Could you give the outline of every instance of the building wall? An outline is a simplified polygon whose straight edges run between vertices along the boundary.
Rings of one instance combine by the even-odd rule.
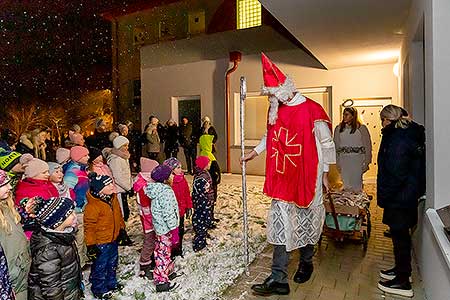
[[[435,210],[450,204],[450,187],[448,183],[448,171],[450,167],[450,161],[447,150],[450,146],[447,129],[450,106],[448,99],[448,75],[450,71],[450,39],[447,32],[450,25],[450,2],[446,0],[415,0],[412,4],[408,21],[406,35],[402,48],[400,61],[402,78],[401,83],[402,96],[408,104],[424,121],[426,130],[427,198],[425,206],[419,210],[420,214],[418,229],[414,237],[414,247],[422,278],[424,282],[427,299],[432,300],[448,299],[450,292],[450,243],[443,233],[443,226],[436,214]],[[410,75],[415,74],[411,70],[424,74],[422,80]],[[423,37],[418,38],[419,32],[423,32]],[[419,45],[422,39],[423,45]]]
[[[118,90],[117,97],[117,110],[120,111],[119,118],[119,122],[123,119],[135,119],[140,110],[139,103],[133,103],[134,93],[134,86],[133,81],[140,80],[140,50],[141,46],[172,40],[185,39],[189,37],[188,30],[188,15],[190,12],[205,11],[205,24],[208,24],[221,1],[181,1],[168,5],[138,12],[118,18],[118,27],[116,29],[113,21],[113,35],[117,32],[117,36],[113,36],[116,41],[118,56],[113,58],[113,62],[117,62],[117,70],[115,78],[113,80],[117,86]],[[162,21],[169,30],[165,36],[160,37],[160,23]],[[142,42],[135,43],[135,35],[137,32],[141,32]]]
[[[144,120],[153,113],[159,116],[163,122],[171,116],[171,97],[176,96],[201,95],[202,115],[210,115],[219,135],[217,159],[224,170],[226,163],[225,134],[225,93],[225,85],[224,76],[229,65],[227,59],[207,61],[156,68],[145,68],[141,70],[142,86],[142,119]],[[332,86],[332,119],[334,127],[340,120],[340,105],[344,99],[353,98],[391,97],[394,104],[398,103],[397,88],[397,79],[392,72],[393,64],[377,65],[330,70],[330,71],[304,67],[286,63],[280,63],[279,67],[293,78],[298,88]],[[243,56],[236,72],[232,74],[230,109],[230,115],[234,117],[234,94],[239,92],[239,78],[244,75],[247,79],[247,86],[248,92],[259,92],[262,82],[260,55]],[[249,174],[264,174],[265,155],[264,154],[248,164],[247,170]],[[236,145],[231,148],[231,170],[234,174],[240,172],[239,158],[241,149]],[[288,61],[291,51],[278,51],[268,54],[275,62],[282,61]],[[234,137],[235,123],[232,118],[231,122],[231,144],[235,144]],[[152,55],[143,49],[141,55]]]

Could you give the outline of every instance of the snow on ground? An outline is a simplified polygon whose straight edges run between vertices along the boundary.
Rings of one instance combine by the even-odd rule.
[[[129,200],[132,207],[132,216],[127,223],[127,229],[135,243],[132,247],[119,247],[120,258],[118,272],[119,281],[126,287],[120,292],[115,294],[114,299],[128,300],[133,299],[185,299],[196,300],[220,299],[220,295],[231,285],[237,277],[245,271],[245,261],[243,245],[242,196],[241,186],[236,184],[220,184],[219,189],[219,194],[216,206],[216,217],[221,220],[216,229],[209,231],[212,237],[208,242],[207,248],[197,253],[193,253],[192,246],[193,230],[189,219],[186,223],[186,232],[183,243],[184,258],[177,257],[175,261],[176,272],[183,275],[173,280],[179,286],[174,290],[168,293],[156,294],[154,282],[137,276],[139,268],[138,263],[140,251],[142,244],[142,236],[141,225],[136,206],[133,199]],[[270,204],[270,199],[262,194],[262,187],[258,185],[248,185],[249,234],[250,262],[266,247],[266,236],[265,227],[267,211]],[[86,289],[86,299],[93,299],[88,281],[89,271],[84,273]]]

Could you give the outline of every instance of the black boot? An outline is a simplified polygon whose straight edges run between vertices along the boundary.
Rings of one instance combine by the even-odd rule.
[[[379,281],[378,286],[379,289],[387,293],[413,298],[414,294],[411,284],[406,276],[406,278],[401,278],[397,276],[394,279],[386,281]]]
[[[146,278],[150,280],[153,280],[153,272],[154,266],[153,269],[151,265],[140,265],[140,268],[139,277]]]
[[[294,281],[297,283],[303,283],[307,282],[310,278],[313,272],[313,264],[311,263],[303,263],[301,262],[297,271],[295,275],[294,276]]]
[[[173,259],[177,256],[183,257],[183,254],[182,247],[178,246],[178,247],[172,249],[171,256],[172,260]]]
[[[156,292],[167,292],[175,288],[177,287],[175,286],[177,285],[173,284],[171,286],[169,282],[166,283],[156,284]]]
[[[288,295],[290,292],[289,284],[287,283],[280,283],[275,281],[270,277],[269,276],[262,284],[258,284],[252,285],[251,289],[257,294],[260,295],[266,296],[278,294],[279,295]]]
[[[133,245],[133,242],[128,235],[125,229],[120,229],[118,238],[117,239],[118,245],[121,246],[129,246]]]

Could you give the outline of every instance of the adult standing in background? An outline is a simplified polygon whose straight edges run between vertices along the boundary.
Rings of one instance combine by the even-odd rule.
[[[89,136],[85,139],[85,143],[88,149],[94,147],[98,149],[102,150],[105,148],[110,148],[112,147],[112,143],[109,138],[109,136],[111,132],[107,130],[107,126],[105,121],[101,118],[97,118],[95,122],[95,130],[93,135]]]
[[[366,126],[359,121],[358,117],[358,113],[356,109],[352,107],[346,107],[343,112],[343,118],[340,124],[335,128],[334,135],[334,141],[336,149],[337,159],[337,166],[340,172],[344,185],[344,190],[361,191],[363,187],[363,175],[369,168],[372,157],[372,150],[370,134]]]
[[[217,133],[209,117],[208,116],[204,116],[202,119],[202,123],[200,136],[201,135],[206,134],[211,135],[214,137],[212,141],[213,144],[212,153],[216,153],[216,149],[215,145],[217,141],[218,137]]]
[[[146,151],[150,159],[159,161],[158,160],[158,156],[160,151],[160,139],[157,128],[158,120],[155,116],[151,123],[147,125],[145,130],[146,142]]]
[[[410,229],[416,225],[418,220],[418,200],[425,192],[425,128],[410,120],[403,109],[394,105],[387,105],[380,113],[382,124],[382,138],[378,155],[377,196],[378,205],[383,208],[383,223],[389,226],[392,238],[395,262],[395,266],[388,270],[380,270],[380,278],[387,280],[378,282],[378,288],[385,292],[408,297],[413,297],[414,293],[409,279],[411,275],[411,238]]]
[[[192,124],[186,116],[182,117],[182,122],[179,127],[179,131],[180,131],[179,135],[180,143],[183,148],[186,161],[187,170],[189,174],[193,175],[194,165],[195,167],[195,161],[197,154],[197,143],[193,129]]]
[[[141,134],[139,130],[134,129],[134,124],[130,121],[126,121],[124,125],[126,126],[128,130],[128,134],[125,136],[129,139],[130,143],[129,145],[130,159],[130,164],[133,172],[138,172],[138,168],[140,163],[140,158],[142,155],[142,147],[140,139]]]
[[[165,133],[166,137],[164,145],[165,158],[167,159],[174,156],[176,159],[179,151],[179,131],[177,123],[172,119],[170,119],[166,122]]]

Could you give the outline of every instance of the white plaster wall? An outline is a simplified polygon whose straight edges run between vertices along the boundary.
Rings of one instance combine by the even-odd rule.
[[[171,97],[182,96],[200,95],[201,101],[201,112],[202,116],[207,115],[210,117],[218,133],[219,137],[217,145],[219,150],[217,155],[219,164],[224,168],[226,155],[224,154],[225,144],[225,128],[224,119],[225,109],[224,100],[225,90],[224,75],[228,67],[228,60],[219,60],[215,61],[205,61],[180,65],[174,65],[165,67],[150,69],[141,69],[141,76],[142,118],[143,122],[142,127],[144,127],[150,115],[156,115],[163,124],[171,117]],[[143,55],[153,55],[144,51]],[[183,154],[180,154],[183,162]]]
[[[423,113],[425,121],[427,155],[426,159],[427,167],[427,196],[426,207],[439,208],[450,204],[450,186],[448,182],[448,171],[450,167],[450,160],[448,154],[450,143],[448,132],[448,121],[450,110],[450,103],[448,99],[448,75],[450,71],[450,39],[448,35],[448,28],[450,28],[450,0],[413,0],[407,24],[406,37],[402,47],[400,66],[408,57],[413,65],[413,69],[421,63],[413,60],[419,56],[415,55],[418,50],[414,40],[416,33],[420,30],[419,26],[424,26],[424,45],[425,51],[423,60],[425,72],[425,103],[418,103],[417,95],[424,92],[414,86],[410,89],[412,105],[424,106],[425,112]],[[421,215],[419,219],[418,229],[413,241],[420,272],[424,283],[427,300],[439,300],[450,299],[450,269],[444,258],[433,231],[442,231],[442,228],[433,228],[428,216],[424,213],[426,209],[420,209]],[[409,85],[415,85],[414,77]],[[402,74],[408,70],[401,70]]]
[[[224,92],[225,88],[224,75],[229,63],[225,60],[205,61],[151,69],[145,68],[141,70],[142,88],[142,119],[146,121],[150,114],[156,114],[163,121],[171,116],[171,107],[170,100],[172,96],[201,95],[202,114],[210,115],[219,135],[217,158],[224,171],[226,160],[225,137]],[[397,79],[392,72],[393,64],[374,65],[330,70],[324,70],[298,66],[291,63],[283,63],[283,61],[289,61],[292,51],[280,51],[271,53],[267,53],[278,65],[282,70],[293,78],[299,88],[326,86],[332,86],[332,116],[333,126],[340,121],[340,105],[344,99],[351,98],[376,97],[391,97],[394,103],[399,103]],[[262,82],[261,64],[259,55],[244,56],[236,72],[232,74],[230,108],[230,115],[234,117],[234,93],[239,93],[239,82],[240,76],[246,76],[248,92],[259,92]],[[248,174],[264,174],[265,155],[262,155],[247,165]],[[234,146],[231,150],[231,172],[240,173],[240,166],[238,162],[241,150]],[[234,120],[231,119],[231,144],[234,144]],[[153,55],[142,50],[141,55]]]

